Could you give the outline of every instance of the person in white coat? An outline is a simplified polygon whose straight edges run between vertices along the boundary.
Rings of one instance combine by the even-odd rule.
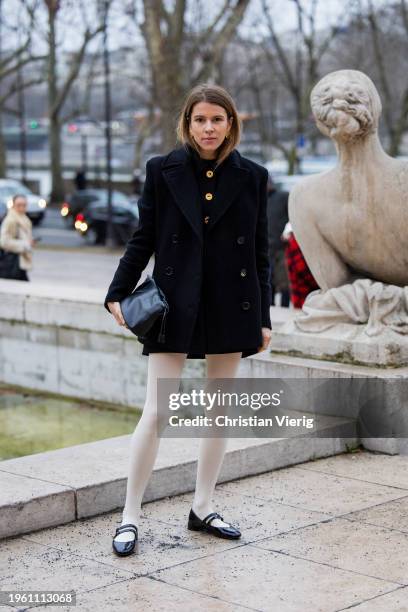
[[[27,205],[27,201],[24,195],[17,194],[13,198],[13,203],[7,214],[3,220],[0,230],[0,247],[6,252],[15,253],[19,255],[18,263],[19,263],[17,274],[12,277],[16,280],[29,280],[27,273],[28,270],[32,269],[32,250],[35,242],[32,236],[32,223],[26,213]]]

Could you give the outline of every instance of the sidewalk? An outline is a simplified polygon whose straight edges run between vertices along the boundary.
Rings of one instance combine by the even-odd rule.
[[[40,247],[34,253],[34,262],[33,269],[29,272],[29,277],[33,284],[53,283],[59,285],[102,289],[106,292],[125,249],[117,249],[112,251],[99,247],[85,248],[70,248]],[[153,266],[153,260],[149,265],[149,271]]]
[[[137,553],[125,558],[118,558],[112,551],[111,542],[115,527],[120,524],[121,514],[117,512],[3,540],[0,549],[1,590],[74,590],[77,595],[77,606],[52,608],[61,610],[134,611],[189,611],[237,612],[241,610],[255,610],[283,612],[338,612],[351,609],[355,612],[407,612],[408,605],[408,457],[381,455],[362,451],[318,460],[219,485],[215,497],[215,507],[225,519],[239,526],[244,536],[238,541],[220,540],[208,535],[187,531],[186,524],[193,494],[186,494],[146,504],[140,527],[140,540]],[[15,609],[0,605],[1,610]]]

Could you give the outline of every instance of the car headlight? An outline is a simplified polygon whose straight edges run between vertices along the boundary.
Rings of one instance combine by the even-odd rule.
[[[47,203],[45,199],[44,198],[40,198],[38,201],[38,205],[41,209],[45,209],[47,205]]]

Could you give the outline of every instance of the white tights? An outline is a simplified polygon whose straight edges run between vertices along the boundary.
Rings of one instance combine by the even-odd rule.
[[[138,527],[140,518],[142,498],[149,479],[152,472],[159,448],[160,439],[157,435],[157,378],[180,379],[187,354],[177,353],[151,353],[148,359],[148,368],[146,398],[143,413],[131,438],[130,449],[130,457],[127,483],[126,500],[121,524],[133,523]],[[203,518],[213,511],[212,496],[224,457],[227,444],[227,437],[200,438],[196,485],[194,499],[192,503],[192,509],[199,518]],[[240,363],[241,352],[234,353],[206,355],[207,373],[207,379],[224,378],[234,378]],[[125,541],[134,537],[132,533],[127,532],[117,535],[116,540]],[[212,521],[212,526],[225,526],[224,522],[218,519]]]

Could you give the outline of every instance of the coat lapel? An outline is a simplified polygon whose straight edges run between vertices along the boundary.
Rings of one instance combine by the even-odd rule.
[[[200,202],[200,194],[192,165],[189,159],[189,155],[187,151],[183,149],[176,149],[170,153],[163,165],[162,170],[165,179],[172,195],[180,209],[201,241],[203,240],[203,235]]]
[[[221,173],[217,182],[217,186],[214,201],[214,210],[210,217],[207,229],[209,232],[219,220],[223,216],[234,201],[238,197],[242,190],[243,186],[248,179],[250,174],[249,170],[241,166],[239,153],[234,149],[227,159],[223,163],[224,168],[220,168]]]
[[[184,215],[201,241],[203,240],[203,224],[200,200],[200,195],[190,155],[186,149],[180,148],[171,152],[163,164],[162,171],[168,186],[177,204]],[[217,222],[225,213],[232,203],[240,193],[251,172],[240,165],[240,154],[234,149],[229,156],[223,163],[214,200],[214,211],[207,227],[207,231],[211,230]]]

